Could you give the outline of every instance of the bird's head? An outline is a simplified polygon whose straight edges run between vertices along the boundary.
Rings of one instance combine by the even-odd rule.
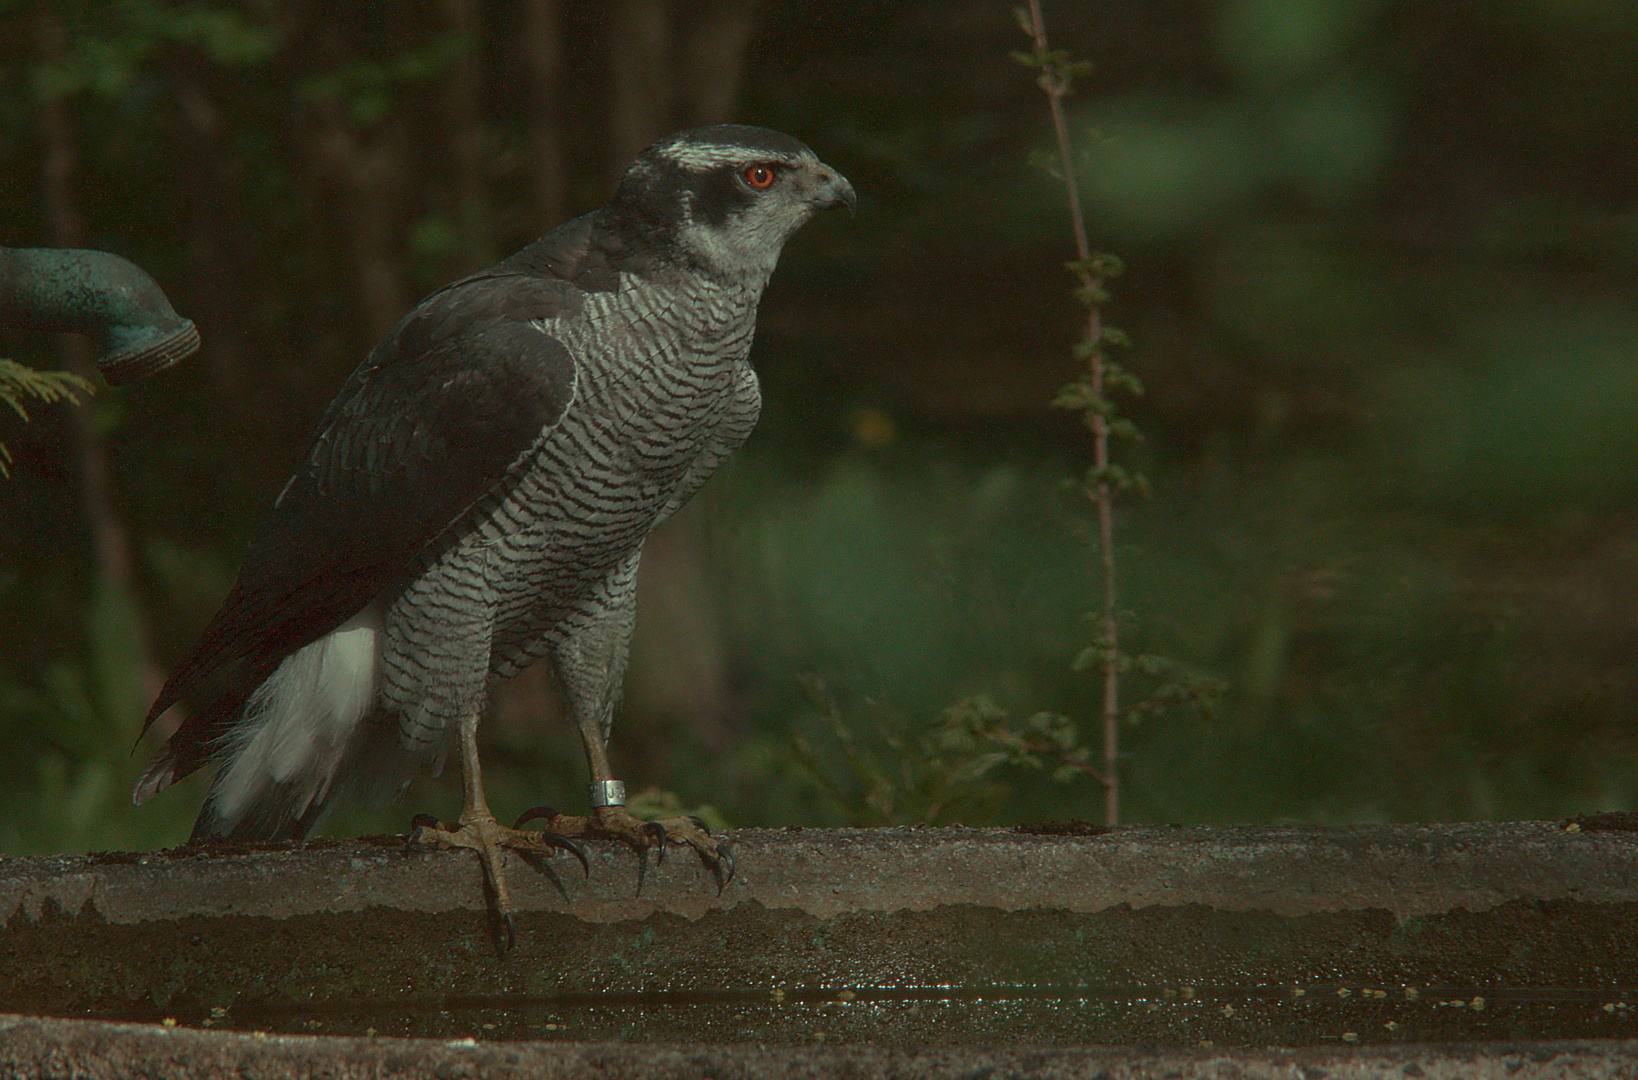
[[[680,132],[646,149],[627,172],[611,205],[656,232],[684,258],[714,276],[744,281],[760,287],[772,272],[785,241],[818,210],[834,206],[854,207],[856,199],[852,185],[799,140],[771,130],[746,125],[719,125]]]

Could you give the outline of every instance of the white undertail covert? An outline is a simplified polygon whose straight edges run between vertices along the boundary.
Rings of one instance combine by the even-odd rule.
[[[367,610],[336,630],[288,656],[248,699],[244,720],[225,736],[226,764],[213,789],[211,811],[226,833],[275,785],[290,785],[286,805],[292,817],[300,817],[312,804],[326,796],[357,727],[374,703],[378,678],[378,618]]]

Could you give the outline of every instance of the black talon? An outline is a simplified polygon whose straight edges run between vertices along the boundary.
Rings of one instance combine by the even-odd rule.
[[[714,859],[706,859],[705,853],[701,852],[702,860],[706,861],[712,872],[718,884],[718,893],[720,897],[727,883],[732,882],[736,869],[736,865],[729,847],[725,841],[719,841]],[[726,874],[723,872],[726,865]]]
[[[415,850],[418,842],[420,831],[424,828],[440,831],[444,830],[443,823],[431,814],[425,813],[417,813],[411,819],[409,832],[407,836],[404,850],[406,854]]]
[[[703,833],[707,836],[711,836],[711,831],[704,820],[697,816],[690,815],[687,819],[691,822]]]
[[[551,860],[542,853],[518,848],[514,848],[515,853],[531,866],[548,877],[563,897],[566,902],[572,902],[567,891],[560,878],[551,864]]]
[[[510,950],[515,946],[516,940],[515,922],[512,912],[499,910],[500,899],[497,884],[485,873],[484,888],[487,902],[486,906],[491,916],[490,927],[493,933],[499,959],[504,960]],[[499,931],[504,929],[504,937]]]
[[[511,912],[505,912],[502,917],[506,933],[506,939],[505,946],[501,949],[502,959],[516,945],[515,919]]]
[[[526,823],[538,819],[543,819],[549,822],[559,816],[556,810],[548,806],[540,805],[523,812],[512,827],[514,831],[521,830]]]
[[[646,822],[641,827],[641,832],[650,839],[650,845],[656,850],[656,866],[663,864],[668,838],[664,826],[657,822]]]
[[[570,839],[546,830],[537,830],[542,842],[569,852],[581,863],[585,877],[589,878],[589,862],[583,847]],[[513,826],[513,831],[521,831],[524,825],[533,820],[544,819],[548,824],[560,814],[550,806],[541,805],[526,810],[518,818]]]
[[[543,842],[566,851],[576,857],[582,866],[585,877],[589,880],[589,863],[587,855],[583,846],[575,841],[563,836],[548,832],[542,832],[540,836]]]

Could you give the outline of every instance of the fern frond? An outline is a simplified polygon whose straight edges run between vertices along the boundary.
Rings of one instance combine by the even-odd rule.
[[[30,418],[23,403],[26,398],[49,404],[64,400],[78,406],[81,394],[89,396],[95,392],[93,384],[77,374],[59,371],[37,371],[10,359],[0,358],[0,400],[11,407],[24,422]],[[0,442],[0,479],[9,479],[11,456],[4,444]]]

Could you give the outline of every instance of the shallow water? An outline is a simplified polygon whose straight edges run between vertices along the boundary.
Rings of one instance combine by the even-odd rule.
[[[240,1029],[322,1034],[516,1040],[773,1042],[841,1041],[888,1045],[1016,1043],[1177,1046],[1364,1045],[1638,1037],[1638,989],[1364,986],[1195,986],[1131,987],[994,985],[903,987],[805,987],[713,992],[661,991],[451,998],[431,1007],[387,1001],[221,1008],[202,1014],[176,1009],[139,1015],[122,1012],[121,1019]]]

